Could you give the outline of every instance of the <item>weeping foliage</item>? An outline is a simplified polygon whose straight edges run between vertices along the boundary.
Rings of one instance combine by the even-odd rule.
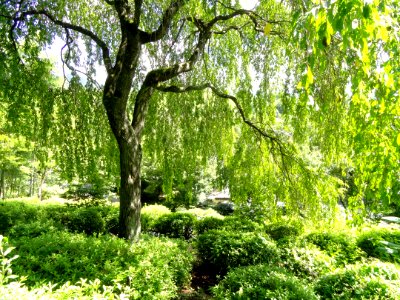
[[[398,168],[400,140],[398,79],[399,65],[398,54],[399,44],[398,3],[365,3],[361,0],[325,1],[282,1],[265,0],[257,2],[253,16],[240,15],[215,25],[200,59],[193,70],[167,81],[168,86],[182,87],[208,85],[185,93],[156,92],[151,99],[142,141],[144,159],[164,170],[163,192],[172,196],[174,180],[193,185],[198,173],[204,171],[211,162],[215,162],[218,171],[220,187],[229,187],[234,202],[262,205],[275,215],[278,202],[285,202],[288,212],[315,218],[321,215],[331,217],[345,185],[328,171],[334,166],[355,169],[355,180],[359,193],[349,199],[349,206],[356,211],[367,203],[372,207],[398,200],[399,173]],[[21,68],[18,59],[0,59],[2,84],[0,95],[7,111],[11,129],[30,137],[45,147],[52,147],[60,167],[69,180],[77,174],[83,179],[95,181],[114,178],[118,173],[118,152],[101,103],[101,87],[94,84],[90,77],[96,73],[96,63],[102,64],[102,52],[89,37],[70,30],[63,30],[43,15],[36,18],[29,18],[12,33],[18,44],[14,46],[5,27],[0,27],[1,38],[9,43],[0,46],[0,57],[5,57],[15,52],[13,47],[18,47],[25,68]],[[132,115],[135,99],[148,72],[156,68],[163,68],[189,59],[198,40],[198,30],[194,20],[206,22],[218,16],[225,16],[240,8],[240,1],[187,1],[175,16],[165,38],[144,45],[133,82],[127,111]],[[54,17],[85,27],[108,45],[112,64],[116,59],[121,34],[115,9],[104,1],[64,1],[40,1],[26,5],[51,11]],[[64,61],[87,73],[87,82],[82,84],[76,72],[63,88],[51,74],[49,62],[37,59],[40,49],[52,43],[56,35],[67,41],[63,51]],[[143,1],[140,29],[149,32],[156,30],[160,23],[160,17],[172,1]],[[0,14],[18,13],[10,0],[0,8]],[[136,1],[129,1],[132,9],[126,12],[132,20]],[[209,85],[220,91],[219,95]]]

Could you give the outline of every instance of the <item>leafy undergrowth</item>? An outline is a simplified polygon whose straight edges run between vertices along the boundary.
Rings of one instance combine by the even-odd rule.
[[[132,245],[114,236],[117,208],[109,206],[87,207],[67,207],[59,205],[36,205],[18,202],[3,202],[0,206],[0,234],[6,235],[9,239],[0,237],[0,299],[7,299],[340,299],[400,299],[400,285],[399,256],[400,233],[398,229],[383,228],[376,226],[367,230],[329,229],[311,230],[299,221],[286,219],[272,223],[262,224],[234,216],[223,217],[212,211],[189,210],[184,212],[174,213],[159,205],[145,207],[143,217],[145,231],[139,244]]]

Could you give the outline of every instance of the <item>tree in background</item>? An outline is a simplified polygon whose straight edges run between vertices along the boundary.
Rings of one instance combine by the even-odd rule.
[[[398,48],[398,36],[383,32],[390,25],[395,30],[398,26],[393,15],[398,9],[396,4],[365,3],[359,0],[330,3],[322,1],[289,2],[259,1],[254,10],[243,10],[237,1],[195,1],[183,0],[161,1],[126,0],[82,1],[21,1],[5,0],[0,8],[1,36],[6,43],[1,49],[7,68],[14,79],[16,72],[21,72],[22,84],[11,89],[6,81],[7,91],[29,92],[29,99],[34,98],[35,92],[27,83],[27,78],[42,78],[49,73],[38,58],[41,49],[52,42],[56,36],[64,38],[63,59],[65,66],[74,70],[67,88],[55,94],[45,92],[48,106],[38,110],[49,114],[42,119],[50,120],[59,138],[64,134],[60,128],[67,128],[72,135],[65,134],[64,139],[53,139],[57,147],[62,168],[71,174],[82,170],[91,171],[101,177],[104,169],[115,170],[107,162],[116,158],[115,145],[106,138],[110,136],[101,115],[104,109],[113,135],[118,145],[120,180],[120,236],[135,241],[140,235],[140,183],[142,154],[161,165],[164,171],[163,189],[171,193],[173,178],[189,182],[194,170],[214,159],[231,189],[233,198],[272,205],[282,200],[295,212],[306,212],[311,216],[323,212],[337,201],[337,181],[326,172],[326,165],[346,157],[360,165],[367,142],[362,138],[355,156],[353,152],[355,138],[365,137],[362,126],[369,126],[364,113],[373,106],[386,114],[381,103],[395,111],[399,108],[396,77],[399,62],[379,61],[378,55]],[[101,92],[102,106],[98,103],[99,91],[91,79],[98,63],[104,66],[107,76]],[[83,87],[76,73],[86,68],[87,82]],[[395,123],[398,112],[391,113],[384,120]],[[388,78],[383,74],[371,75],[379,67],[385,68]],[[377,122],[381,116],[370,114],[369,120]],[[23,102],[14,95],[6,95],[17,103]],[[398,150],[394,149],[391,162],[398,156]],[[381,160],[372,160],[368,163],[378,166]],[[381,126],[372,125],[371,130],[377,132]],[[43,98],[45,84],[39,90]],[[377,104],[371,106],[371,94]],[[83,48],[88,56],[82,60]],[[346,66],[341,64],[346,57]]]

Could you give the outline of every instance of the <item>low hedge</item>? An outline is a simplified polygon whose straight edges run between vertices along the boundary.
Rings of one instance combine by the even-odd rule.
[[[197,237],[196,243],[199,256],[203,265],[210,267],[219,274],[223,274],[230,269],[236,267],[264,263],[276,264],[279,260],[279,251],[275,243],[270,240],[268,236],[262,233],[250,232],[245,233],[241,232],[235,232],[223,230],[211,230]]]

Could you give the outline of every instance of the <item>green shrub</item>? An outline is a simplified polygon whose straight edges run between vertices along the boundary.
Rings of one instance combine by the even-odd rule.
[[[156,238],[143,235],[141,240],[138,244],[132,245],[125,241],[112,236],[89,237],[82,234],[74,234],[67,232],[57,232],[59,233],[44,234],[35,238],[21,238],[14,241],[19,257],[14,263],[14,273],[27,277],[26,285],[39,288],[42,283],[50,282],[62,284],[68,282],[76,282],[83,278],[93,281],[98,278],[102,285],[113,286],[115,294],[125,293],[132,299],[169,299],[177,296],[177,290],[190,282],[190,273],[193,261],[193,255],[189,252],[187,244],[183,241],[164,238]]]
[[[184,213],[174,213],[168,214],[162,216],[157,219],[153,227],[154,232],[163,235],[174,238],[183,238],[188,239],[192,238],[194,229],[196,222],[196,217],[190,214]]]
[[[261,225],[243,217],[239,216],[229,216],[224,218],[224,224],[223,228],[227,230],[238,231],[247,232],[260,231],[264,228]]]
[[[70,212],[64,223],[68,229],[73,232],[83,232],[89,235],[104,233],[105,231],[105,222],[102,216],[99,211],[96,207],[89,207],[87,208],[82,208],[76,209]]]
[[[243,266],[262,263],[269,263],[274,264],[278,262],[279,258],[279,252],[275,243],[270,240],[268,236],[262,233],[249,232],[245,233],[241,232],[236,232],[221,230],[211,230],[197,237],[197,247],[199,256],[203,264],[208,266],[219,273],[225,273],[228,269]]]
[[[294,240],[298,237],[304,232],[304,228],[302,224],[299,222],[295,222],[287,220],[286,221],[282,221],[269,224],[266,227],[266,233],[272,238],[277,241],[284,240]]]
[[[229,231],[251,232],[258,231],[262,231],[262,226],[250,220],[243,217],[233,216],[228,216],[223,219],[216,218],[212,217],[207,217],[203,219],[198,221],[197,230],[199,235],[209,230],[216,229],[221,229]]]
[[[40,207],[22,202],[23,201],[4,201],[0,203],[0,234],[8,234],[9,230],[15,225],[21,223],[26,223],[35,221],[41,218],[41,212]]]
[[[310,244],[307,244],[302,247],[295,246],[293,247],[285,247],[280,249],[281,257],[281,266],[291,273],[295,275],[300,278],[311,281],[318,277],[331,271],[334,267],[334,259],[314,245]]]
[[[147,205],[142,208],[141,213],[141,222],[142,230],[147,232],[154,231],[154,226],[156,222],[160,217],[164,215],[171,214],[171,213],[170,209],[165,206],[161,205]]]
[[[200,208],[192,208],[187,210],[186,211],[186,212],[192,214],[197,217],[197,219],[209,218],[210,217],[221,219],[224,219],[224,217],[215,210],[211,208],[204,209]]]
[[[214,229],[219,229],[223,228],[224,224],[224,220],[219,218],[211,217],[204,217],[206,218],[197,221],[196,228],[198,234],[201,234],[207,231]]]
[[[305,284],[293,276],[286,273],[281,269],[273,268],[263,265],[242,267],[231,270],[219,284],[211,290],[216,299],[260,299],[283,300],[317,299],[317,298],[311,289],[303,285]]]
[[[400,263],[400,230],[392,231],[385,229],[381,229],[377,230],[372,230],[363,234],[358,238],[357,243],[358,246],[367,253],[368,256],[378,258],[384,261]]]
[[[380,262],[375,262],[375,263],[355,265],[342,269],[340,269],[330,274],[325,275],[318,280],[315,286],[315,292],[323,299],[394,299],[392,300],[399,299],[400,295],[400,280],[399,282],[400,274],[394,265]]]
[[[309,234],[305,239],[306,241],[313,244],[317,246],[331,256],[335,258],[336,264],[338,266],[344,266],[350,263],[353,263],[360,260],[365,257],[365,253],[358,247],[355,240],[351,237],[346,234],[342,233],[336,234],[337,233],[320,232]]]

